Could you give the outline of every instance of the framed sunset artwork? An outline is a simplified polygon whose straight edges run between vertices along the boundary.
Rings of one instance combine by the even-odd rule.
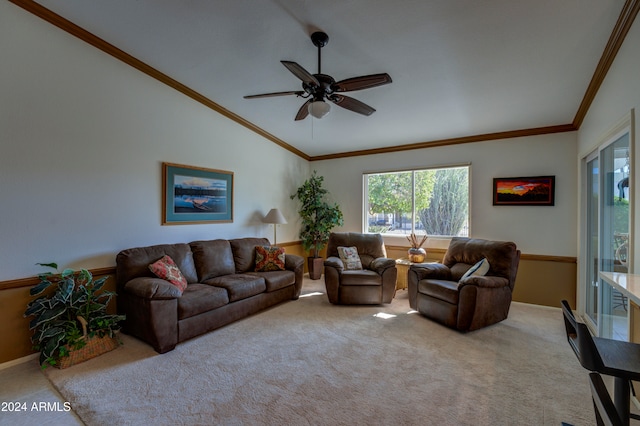
[[[555,176],[538,176],[534,177],[495,178],[493,178],[493,205],[497,206],[506,205],[539,206],[553,206],[555,197]]]

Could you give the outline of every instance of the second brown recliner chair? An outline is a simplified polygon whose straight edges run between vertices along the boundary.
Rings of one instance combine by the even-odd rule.
[[[408,278],[408,289],[410,306],[425,316],[460,331],[472,331],[499,322],[507,318],[511,302],[520,256],[520,252],[513,242],[492,241],[459,237],[453,237],[441,264],[415,264],[410,267]],[[465,276],[465,273],[484,259],[488,260],[489,268],[485,275],[477,275]]]
[[[324,263],[325,283],[329,301],[334,304],[377,304],[390,303],[394,298],[397,274],[395,260],[386,257],[386,251],[381,234],[341,233],[331,233],[327,247],[327,258]],[[341,247],[355,247],[362,269],[347,269],[347,266],[340,257],[339,251]]]

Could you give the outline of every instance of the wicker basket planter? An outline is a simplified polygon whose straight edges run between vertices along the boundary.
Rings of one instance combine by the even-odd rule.
[[[101,337],[95,337],[87,339],[86,345],[79,349],[70,351],[68,356],[60,358],[55,365],[58,369],[64,369],[74,365],[96,357],[117,348],[119,344],[116,338],[107,336]]]
[[[39,364],[44,368],[51,365],[61,368],[65,368],[92,358],[116,348],[120,342],[112,337],[120,330],[120,322],[125,319],[124,315],[112,314],[107,313],[109,303],[115,294],[102,288],[108,276],[104,276],[94,281],[91,273],[85,269],[78,271],[66,268],[61,274],[44,273],[39,275],[40,282],[29,290],[31,296],[40,296],[28,303],[24,316],[33,318],[29,323],[29,329],[34,331],[31,337],[34,348],[40,350]],[[57,263],[40,264],[40,265],[57,270]]]

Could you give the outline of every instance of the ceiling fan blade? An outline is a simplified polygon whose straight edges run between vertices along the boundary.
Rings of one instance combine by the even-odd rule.
[[[334,94],[335,95],[328,96],[330,100],[337,105],[360,114],[364,115],[369,116],[375,112],[375,109],[367,105],[362,102],[355,99],[347,96]]]
[[[301,96],[305,94],[305,92],[303,91],[286,91],[282,92],[277,92],[261,94],[244,96],[245,99],[250,99],[268,97],[284,96],[289,95],[294,95]]]
[[[308,115],[309,114],[308,110],[308,106],[313,100],[314,99],[309,99],[304,103],[298,111],[295,118],[295,121],[297,121],[305,119]]]
[[[332,87],[335,92],[343,92],[359,90],[371,88],[391,83],[392,81],[391,77],[386,72],[381,74],[377,74],[355,77],[336,82]]]
[[[301,66],[295,62],[289,61],[280,61],[288,70],[305,83],[312,86],[319,86],[320,84],[318,80],[311,74]]]

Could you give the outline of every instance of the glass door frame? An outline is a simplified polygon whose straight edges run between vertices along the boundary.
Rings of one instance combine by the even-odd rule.
[[[600,159],[601,147],[584,158],[582,164],[583,178],[582,192],[584,200],[584,208],[580,210],[583,212],[582,231],[579,235],[583,235],[583,250],[585,262],[581,263],[586,266],[579,271],[578,275],[584,277],[579,281],[578,292],[578,304],[583,315],[583,320],[589,327],[593,331],[598,329],[598,317],[600,310],[600,295],[599,284],[600,280],[598,275],[600,268],[600,187],[601,183],[600,178]],[[592,286],[596,287],[594,313],[596,318],[591,317],[589,295],[593,290]],[[590,170],[589,164],[597,160],[598,173],[595,177],[595,183],[593,174]],[[593,206],[592,187],[594,183],[598,186],[597,197],[595,201],[597,205]],[[595,226],[597,241],[594,247],[592,240],[592,226]],[[596,260],[595,277],[591,277],[592,260]],[[593,207],[595,207],[596,218],[590,218],[589,213]],[[592,253],[594,248],[596,252]]]
[[[631,207],[635,198],[631,190],[630,176],[632,171],[631,152],[631,137],[629,129],[625,129],[611,138],[606,145],[601,147],[599,158],[599,224],[600,228],[599,239],[599,271],[631,273],[632,259],[628,256],[631,244]],[[607,282],[599,279],[598,292],[598,336],[623,340],[628,340],[629,325],[629,300]],[[626,238],[626,245],[625,256],[621,257],[620,248]],[[627,178],[627,195],[621,184]],[[619,215],[626,211],[626,219]]]
[[[635,192],[634,188],[636,163],[635,159],[634,110],[628,114],[614,126],[602,137],[597,145],[586,153],[579,155],[579,190],[578,204],[579,208],[578,217],[579,258],[578,258],[576,299],[577,303],[576,309],[584,321],[595,335],[599,335],[602,321],[599,317],[595,323],[585,312],[587,307],[588,277],[588,256],[589,233],[587,216],[588,200],[590,196],[588,185],[588,163],[597,157],[600,169],[602,165],[601,158],[602,151],[617,141],[627,133],[629,138],[629,187],[628,191],[630,200],[629,211],[629,240],[628,263],[629,273],[634,273],[634,247],[635,221]],[[596,310],[598,316],[602,316],[602,280],[598,279],[598,305]],[[601,258],[600,248],[601,230],[601,206],[598,206],[598,249],[597,258]],[[599,170],[598,204],[601,204],[603,179],[601,171]],[[601,265],[597,266],[599,272]]]

